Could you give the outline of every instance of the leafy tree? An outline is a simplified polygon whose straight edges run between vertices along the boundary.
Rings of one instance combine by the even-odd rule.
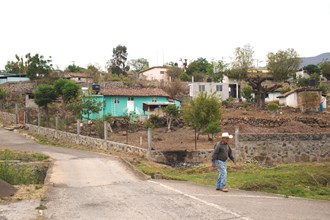
[[[129,70],[129,66],[126,66],[127,57],[128,55],[126,46],[123,46],[119,45],[115,48],[113,48],[113,58],[107,63],[108,69],[108,71],[114,74],[121,75],[121,74],[125,76],[127,75],[127,71]]]
[[[176,79],[173,81],[168,83],[166,87],[164,89],[167,93],[168,95],[169,93],[170,98],[175,99],[179,98],[180,96],[184,96],[185,93],[186,95],[186,86],[183,82],[178,79]]]
[[[307,72],[309,74],[318,73],[318,75],[321,71],[320,68],[316,65],[311,64],[309,65],[308,65],[304,67],[303,66],[303,70]]]
[[[178,107],[174,104],[171,104],[167,106],[168,107],[163,108],[164,114],[165,112],[165,117],[166,119],[168,132],[172,131],[171,130],[172,121],[177,118],[179,117],[180,112]]]
[[[195,151],[197,148],[197,142],[198,136],[200,131],[205,130],[208,125],[212,122],[219,122],[222,117],[221,104],[220,99],[215,93],[208,95],[204,92],[200,92],[197,97],[192,99],[182,106],[183,118],[186,124],[194,128],[195,130]]]
[[[244,48],[238,47],[236,48],[234,52],[234,56],[233,60],[231,64],[231,70],[232,71],[228,72],[229,77],[236,79],[239,83],[239,85],[242,80],[246,79],[248,72],[252,70],[253,69],[254,55],[253,47],[248,44],[243,47]]]
[[[213,122],[209,123],[205,129],[205,132],[212,135],[211,139],[213,143],[214,135],[214,134],[220,132],[221,130],[220,126],[218,122]],[[210,138],[209,139],[210,141]]]
[[[320,63],[320,69],[323,76],[324,77],[329,80],[330,80],[330,61],[324,61]]]
[[[34,79],[46,76],[50,75],[49,74],[53,69],[51,62],[52,62],[51,57],[48,57],[50,58],[46,60],[45,61],[44,56],[37,54],[33,56],[28,55],[28,63],[27,72],[26,70],[27,75],[30,79]]]
[[[225,74],[228,73],[228,64],[223,60],[219,60],[217,61],[212,61],[211,65],[209,67],[208,74],[212,81],[214,82],[218,82],[222,81]]]
[[[246,86],[242,88],[242,94],[243,98],[245,98],[248,102],[252,102],[253,100],[253,95],[252,97],[253,89],[250,87],[252,86]]]
[[[272,52],[268,53],[267,58],[267,67],[271,74],[272,74],[274,81],[278,82],[283,81],[289,78],[291,74],[295,73],[299,68],[301,61],[301,59],[298,54],[294,49],[289,49],[285,50],[287,51],[280,50],[276,53],[272,53]]]
[[[326,96],[328,92],[328,85],[325,83],[320,83],[319,88],[321,91],[323,96]]]
[[[202,72],[195,72],[193,73],[194,81],[195,82],[204,82],[207,77],[207,74]]]
[[[10,73],[21,73],[26,74],[28,63],[27,59],[30,57],[30,54],[25,55],[26,60],[24,61],[23,57],[19,57],[17,54],[15,55],[16,61],[8,61],[6,65],[5,66],[5,72]]]
[[[54,86],[46,84],[41,84],[37,86],[33,94],[34,96],[34,100],[37,105],[45,110],[47,117],[48,125],[49,123],[49,112],[48,105],[55,101],[57,98],[57,96]]]
[[[67,66],[69,67],[66,67],[65,71],[68,72],[81,72],[81,73],[86,71],[86,69],[82,67],[78,66],[73,63],[74,64]]]
[[[181,80],[185,82],[191,81],[191,76],[190,76],[186,73],[184,72],[179,75],[180,80]]]
[[[176,66],[172,66],[174,67],[169,67],[166,72],[167,73],[169,77],[171,77],[172,80],[179,78],[179,76],[182,72],[183,73],[182,69]]]
[[[149,68],[149,63],[147,59],[143,58],[139,58],[137,59],[133,59],[128,62],[128,64],[131,68],[132,66],[132,71],[136,72],[137,73],[143,70],[145,70]]]
[[[198,59],[190,63],[187,68],[186,73],[189,75],[194,75],[192,74],[196,72],[198,73],[202,73],[206,74],[208,70],[211,65],[205,58],[198,58]]]
[[[62,97],[64,104],[66,104],[75,99],[79,96],[80,88],[80,87],[78,84],[71,80],[62,78],[55,81],[54,86],[56,92],[58,96]]]
[[[82,100],[78,106],[76,106],[76,112],[77,110],[82,114],[87,115],[87,120],[90,120],[90,115],[94,113],[98,113],[102,108],[102,102],[96,101],[98,100],[93,99],[93,97],[84,96],[82,99]]]

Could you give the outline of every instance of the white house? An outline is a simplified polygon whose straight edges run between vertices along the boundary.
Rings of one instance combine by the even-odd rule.
[[[230,89],[231,90],[230,84],[226,83],[205,82],[193,82],[188,84],[189,86],[189,96],[194,97],[195,97],[201,92],[205,92],[209,95],[215,92],[215,93],[219,95],[222,100],[225,100],[230,97],[237,98],[237,95],[232,97]],[[237,94],[236,91],[235,94]]]
[[[302,87],[303,88],[297,88],[277,97],[279,100],[279,104],[282,105],[291,107],[296,108],[300,108],[303,112],[307,110],[318,111],[319,111],[321,100],[321,91],[317,89],[314,89]]]

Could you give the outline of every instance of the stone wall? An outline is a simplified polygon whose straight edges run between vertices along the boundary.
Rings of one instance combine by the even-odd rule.
[[[15,124],[16,122],[16,115],[14,114],[0,111],[0,122],[5,125]]]
[[[282,162],[325,161],[330,159],[330,133],[319,134],[239,134],[239,143],[236,143],[236,147],[235,152],[238,158],[243,161],[252,160],[256,160],[263,163]]]

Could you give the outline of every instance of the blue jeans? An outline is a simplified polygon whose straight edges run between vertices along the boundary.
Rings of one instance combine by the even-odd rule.
[[[216,188],[222,188],[226,186],[227,175],[227,171],[226,162],[219,160],[215,160],[215,164],[219,167],[218,168],[219,173],[216,185]]]

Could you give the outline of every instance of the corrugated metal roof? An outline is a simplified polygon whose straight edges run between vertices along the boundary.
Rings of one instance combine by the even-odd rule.
[[[107,89],[101,89],[101,94],[111,96],[154,96],[169,97],[169,96],[166,92],[161,89],[157,88],[111,88]]]

